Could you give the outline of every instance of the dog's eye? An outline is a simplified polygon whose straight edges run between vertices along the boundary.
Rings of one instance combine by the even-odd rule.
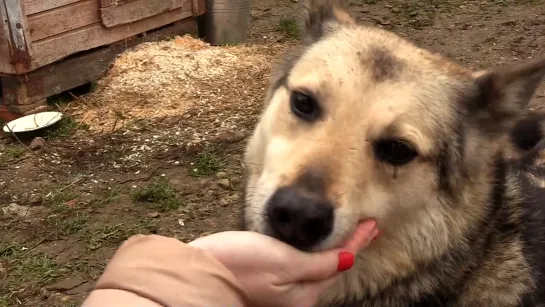
[[[416,158],[418,154],[416,150],[409,144],[405,141],[392,139],[387,139],[383,140],[380,140],[374,143],[374,150],[376,155],[378,159],[382,161],[390,164],[394,166],[400,166],[406,164],[410,162]]]
[[[319,106],[314,98],[306,94],[299,92],[292,92],[290,99],[291,111],[298,117],[304,120],[309,121],[313,121],[318,117],[319,113]]]

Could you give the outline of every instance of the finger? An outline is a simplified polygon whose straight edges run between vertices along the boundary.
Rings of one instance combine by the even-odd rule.
[[[290,277],[286,278],[286,282],[303,281],[321,281],[333,277],[340,271],[344,271],[352,267],[354,262],[355,254],[364,244],[372,239],[371,237],[377,222],[369,220],[360,224],[354,234],[355,238],[351,239],[348,245],[352,250],[338,249],[316,253],[307,253],[293,258],[301,261],[293,261],[293,267],[290,271]]]
[[[365,221],[359,224],[351,238],[344,244],[342,248],[356,255],[361,249],[365,247],[373,240],[379,235],[379,231],[376,227],[376,222],[372,224],[375,221]],[[369,227],[372,225],[374,225],[371,231],[369,231]]]

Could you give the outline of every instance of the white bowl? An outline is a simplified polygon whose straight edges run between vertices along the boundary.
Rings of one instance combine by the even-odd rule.
[[[58,112],[50,111],[52,112],[42,112],[40,113],[27,115],[17,119],[11,121],[4,125],[3,130],[5,132],[10,133],[10,128],[12,132],[17,133],[33,131],[45,128],[50,126],[56,123],[62,119],[62,113]]]

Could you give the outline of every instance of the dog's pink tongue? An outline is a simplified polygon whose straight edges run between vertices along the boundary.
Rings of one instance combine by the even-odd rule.
[[[361,249],[368,245],[372,240],[378,236],[379,232],[377,228],[376,221],[374,220],[366,220],[359,223],[356,229],[350,238],[346,242],[343,246],[343,248],[355,254]]]

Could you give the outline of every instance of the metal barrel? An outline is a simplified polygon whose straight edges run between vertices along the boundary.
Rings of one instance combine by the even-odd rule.
[[[212,45],[238,44],[245,41],[250,21],[250,0],[206,0],[206,4],[207,12],[204,16],[204,38]]]

